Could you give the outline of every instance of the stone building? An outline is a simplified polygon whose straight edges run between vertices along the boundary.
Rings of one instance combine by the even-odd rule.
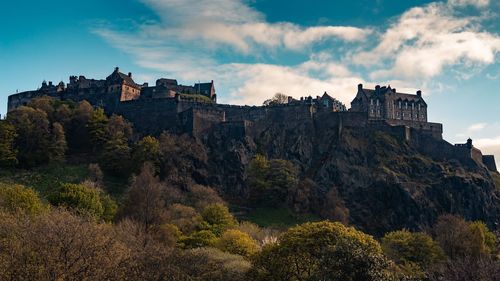
[[[358,112],[367,112],[370,119],[377,120],[399,120],[417,122],[427,122],[427,105],[422,96],[422,92],[419,90],[415,95],[411,94],[397,92],[395,88],[377,85],[374,89],[365,89],[362,84],[359,84],[356,96],[351,103],[351,111]]]
[[[48,96],[59,99],[77,101],[86,100],[96,106],[100,106],[111,112],[117,109],[120,102],[142,99],[169,98],[177,98],[188,100],[210,102],[216,102],[216,94],[213,80],[207,83],[197,83],[192,86],[179,85],[176,80],[164,78],[158,79],[155,86],[150,87],[147,83],[141,85],[136,83],[132,77],[132,73],[123,74],[117,66],[112,73],[104,79],[99,80],[95,79],[89,79],[84,76],[69,76],[69,84],[65,85],[62,81],[57,85],[53,85],[51,81],[47,82],[43,81],[42,86],[36,90],[17,93],[9,96],[8,101],[8,112],[20,106],[25,105],[33,98],[44,96]]]
[[[298,100],[292,97],[288,97],[288,104],[305,104],[314,105],[317,110],[322,110],[334,112],[340,112],[347,111],[346,106],[341,102],[335,98],[331,96],[326,92],[321,96],[316,96],[316,98],[312,98],[311,96],[307,97],[303,97]]]

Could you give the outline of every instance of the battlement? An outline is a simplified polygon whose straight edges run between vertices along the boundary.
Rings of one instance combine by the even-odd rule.
[[[206,83],[196,83],[192,86],[181,85],[175,79],[159,78],[151,88],[147,83],[137,84],[132,78],[132,73],[125,74],[116,69],[103,80],[89,79],[84,76],[71,76],[67,86],[62,82],[56,85],[44,81],[39,89],[10,95],[8,99],[8,111],[29,103],[32,99],[43,96],[47,96],[57,99],[77,102],[85,100],[96,107],[102,107],[108,115],[119,114],[134,124],[135,131],[141,134],[160,135],[164,130],[176,133],[187,133],[199,138],[204,138],[217,129],[239,138],[255,135],[273,124],[300,124],[300,126],[309,126],[322,130],[332,129],[337,131],[340,138],[344,128],[385,131],[440,159],[456,159],[496,170],[494,157],[490,155],[482,155],[481,151],[473,146],[471,139],[464,144],[452,145],[442,139],[443,124],[427,122],[427,106],[419,90],[415,95],[398,92],[389,86],[366,89],[359,85],[358,90],[349,110],[339,101],[325,92],[322,96],[308,97],[297,99],[290,97],[285,101],[275,102],[262,106],[220,104],[216,103],[216,95],[213,81]]]

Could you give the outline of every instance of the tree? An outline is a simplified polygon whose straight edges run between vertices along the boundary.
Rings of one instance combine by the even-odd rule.
[[[58,191],[50,196],[49,199],[52,204],[58,206],[63,206],[68,207],[72,209],[81,214],[94,216],[97,218],[101,218],[104,213],[104,208],[101,200],[101,196],[98,190],[90,188],[84,185],[78,184],[68,184],[62,184]]]
[[[105,144],[100,156],[99,161],[99,166],[106,172],[110,174],[115,176],[128,178],[132,170],[131,150],[128,144],[126,139],[122,137],[116,137],[108,139]]]
[[[262,280],[343,280],[348,281],[391,280],[392,276],[388,273],[389,263],[385,258],[378,242],[368,235],[354,229],[335,222],[324,221],[315,223],[307,223],[291,228],[280,237],[278,243],[266,245],[254,261],[254,273]]]
[[[210,246],[214,246],[217,241],[217,238],[213,232],[209,230],[201,230],[191,233],[189,236],[181,238],[179,241],[180,243],[183,247],[188,249],[193,248],[197,248]]]
[[[29,218],[21,214],[8,215],[0,213],[0,266],[0,280],[123,280],[127,277],[127,267],[130,263],[130,252],[126,245],[117,240],[111,225],[107,224],[98,224],[91,220],[76,216],[66,211],[54,209],[48,212]]]
[[[87,127],[89,131],[91,144],[94,152],[101,150],[104,146],[108,140],[108,136],[107,127],[109,120],[105,114],[103,108],[99,108],[93,111],[91,116],[87,123]]]
[[[63,127],[60,123],[56,122],[52,124],[52,131],[51,140],[48,149],[50,152],[51,159],[49,160],[56,161],[60,161],[64,160],[65,152],[67,148],[67,144]]]
[[[189,250],[183,251],[178,258],[178,263],[182,271],[189,275],[193,280],[222,281],[228,280],[235,281],[246,281],[250,279],[246,275],[252,265],[241,256],[223,252],[214,248],[197,248]]]
[[[338,221],[346,225],[349,221],[349,209],[345,205],[344,200],[340,196],[336,187],[332,187],[326,195],[324,201],[323,207],[320,212],[322,217],[334,221]]]
[[[263,194],[269,204],[274,204],[281,203],[285,201],[289,190],[295,190],[298,182],[298,178],[297,171],[295,167],[290,161],[279,159],[273,159],[269,161],[269,169],[267,174],[267,178],[269,183],[269,188]]]
[[[18,163],[17,158],[17,151],[14,147],[14,142],[17,136],[17,134],[13,125],[5,121],[0,120],[0,167],[14,167]]]
[[[91,135],[90,130],[93,126],[97,126],[97,122],[90,126],[89,122],[93,116],[94,110],[92,106],[86,101],[80,101],[77,105],[72,116],[69,126],[65,126],[68,145],[71,151],[80,152],[88,152],[93,148],[93,144],[91,144]],[[106,117],[101,115],[100,117]]]
[[[265,101],[264,101],[263,105],[267,106],[271,105],[282,104],[287,104],[288,102],[288,96],[284,94],[280,93],[276,93],[272,98]]]
[[[0,210],[7,211],[13,213],[20,211],[26,214],[33,215],[39,214],[46,210],[45,206],[42,202],[37,192],[19,185],[9,185],[0,183]]]
[[[412,268],[414,275],[420,275],[429,270],[431,266],[435,266],[447,260],[443,251],[438,244],[428,235],[421,232],[413,233],[406,230],[399,230],[401,231],[388,232],[382,239],[382,247],[387,256],[398,264],[405,268]]]
[[[160,150],[160,146],[159,141],[154,137],[150,136],[146,136],[140,140],[135,146],[133,150],[133,155],[132,157],[136,166],[142,167],[143,163],[147,162],[151,162],[155,167],[159,167]]]
[[[164,201],[162,198],[162,191],[163,187],[158,177],[154,176],[154,169],[151,163],[146,162],[143,167],[140,174],[133,180],[132,184],[127,192],[122,213],[123,216],[128,217],[136,221],[142,225],[147,234],[153,226],[161,224],[165,219],[164,209],[165,205]]]
[[[258,246],[256,241],[252,239],[249,235],[241,231],[234,229],[230,229],[225,231],[216,243],[216,247],[222,251],[243,256],[248,258],[254,254],[258,251]]]
[[[271,205],[285,203],[288,193],[297,190],[298,178],[297,171],[294,165],[289,161],[281,159],[273,159],[269,161],[262,155],[256,155],[254,159],[250,162],[247,181],[250,191],[249,190],[250,198],[254,201]]]
[[[451,215],[444,215],[439,217],[433,229],[436,241],[441,245],[447,256],[453,260],[460,258],[471,258],[476,259],[480,257],[489,257],[495,250],[496,239],[494,234],[490,232],[484,223],[480,222],[468,222],[459,217]]]
[[[45,112],[39,109],[35,109],[30,107],[22,106],[10,112],[7,121],[15,127],[17,134],[15,145],[18,151],[18,159],[20,164],[25,167],[31,167],[45,163],[51,158],[51,152],[48,148],[51,140],[51,134],[49,121]]]
[[[237,222],[229,211],[229,209],[224,205],[219,203],[217,204],[208,205],[201,214],[205,224],[205,227],[212,231],[216,236],[220,236],[225,230],[236,226]]]
[[[175,204],[171,205],[168,209],[166,213],[166,221],[178,227],[182,232],[186,234],[191,233],[199,226],[202,221],[202,217],[197,212],[194,208],[180,204]]]
[[[264,155],[258,154],[249,162],[247,181],[247,186],[250,188],[249,193],[250,199],[256,202],[260,201],[263,192],[269,189],[270,184],[267,179],[267,175],[269,167],[269,161]]]

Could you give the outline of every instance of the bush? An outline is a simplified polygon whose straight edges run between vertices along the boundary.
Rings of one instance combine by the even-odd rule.
[[[38,214],[46,210],[45,206],[41,201],[39,197],[37,192],[19,185],[9,185],[0,183],[0,208],[6,211],[13,213],[17,211],[21,211],[27,214]]]
[[[80,214],[90,215],[99,218],[103,217],[104,211],[104,207],[102,203],[100,193],[98,190],[90,188],[86,186],[78,184],[63,184],[58,191],[49,198],[52,204],[58,206],[63,206],[68,207],[74,210]]]
[[[221,204],[213,204],[207,206],[202,213],[202,217],[205,223],[205,226],[210,230],[217,236],[220,236],[225,230],[236,226],[238,224],[234,218],[227,207]]]
[[[202,231],[197,231],[186,237],[181,238],[179,241],[180,245],[185,248],[196,248],[210,246],[214,246],[217,240],[217,238],[214,234],[214,233],[208,230],[200,230]]]
[[[241,231],[235,229],[231,229],[224,232],[217,242],[216,247],[222,251],[247,257],[250,257],[258,251],[258,246],[256,241],[252,239],[249,235]]]
[[[291,228],[280,237],[278,243],[264,246],[263,250],[254,260],[254,273],[261,280],[329,280],[358,281],[362,280],[371,281],[385,281],[393,278],[389,273],[389,263],[385,258],[378,242],[368,235],[339,223],[325,222],[307,223]]]
[[[443,251],[438,244],[429,235],[420,232],[416,233],[412,233],[406,230],[401,230],[388,233],[382,238],[382,247],[387,256],[394,261],[409,273],[420,274],[418,273],[426,271],[431,267],[445,261],[446,257]]]

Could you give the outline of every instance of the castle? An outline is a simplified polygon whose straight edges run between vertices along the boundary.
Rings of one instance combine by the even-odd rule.
[[[179,85],[176,80],[163,78],[157,80],[155,86],[137,84],[133,79],[131,73],[124,74],[117,68],[104,80],[87,79],[83,76],[70,76],[68,86],[61,82],[57,84],[43,82],[40,89],[13,94],[8,97],[8,112],[28,104],[32,98],[47,96],[62,100],[81,101],[86,100],[93,106],[102,107],[107,114],[119,114],[133,123],[136,131],[143,134],[157,135],[164,131],[189,134],[201,138],[214,131],[221,130],[231,138],[241,138],[258,135],[267,122],[307,122],[313,126],[336,129],[340,138],[343,128],[351,128],[385,131],[413,144],[421,150],[439,159],[455,159],[466,162],[471,161],[492,171],[497,171],[493,155],[482,155],[481,151],[473,146],[471,139],[465,144],[452,145],[442,139],[442,124],[427,121],[427,105],[420,90],[414,94],[400,93],[394,88],[377,86],[373,89],[366,89],[360,83],[350,109],[326,92],[321,96],[296,99],[289,97],[286,102],[260,106],[243,106],[218,104],[213,80],[207,83],[197,83],[192,86]]]

